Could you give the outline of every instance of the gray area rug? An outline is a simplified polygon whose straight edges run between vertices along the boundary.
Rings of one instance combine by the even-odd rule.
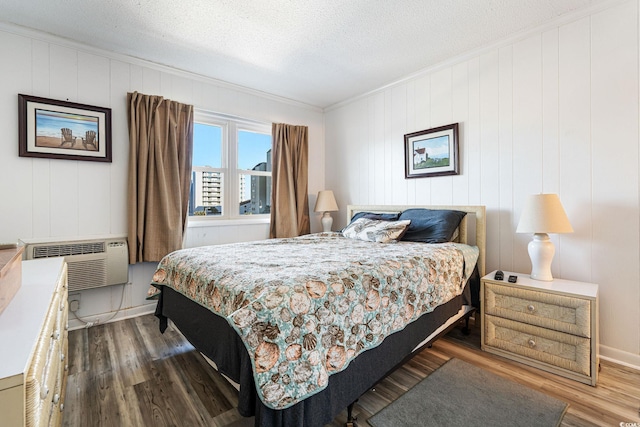
[[[559,426],[568,405],[564,402],[489,372],[458,359],[453,358],[392,403],[370,418],[368,422],[374,427],[423,426],[453,427],[458,426],[503,426],[550,427]]]

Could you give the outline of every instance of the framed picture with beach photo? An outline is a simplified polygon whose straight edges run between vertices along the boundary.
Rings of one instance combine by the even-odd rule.
[[[107,162],[112,162],[111,139],[111,109],[70,102],[19,94],[19,156],[55,159],[80,160]]]

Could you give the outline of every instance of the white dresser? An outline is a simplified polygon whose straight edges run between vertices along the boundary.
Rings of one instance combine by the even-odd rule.
[[[63,258],[49,258],[22,262],[22,285],[9,305],[0,315],[0,399],[0,423],[3,427],[42,426],[59,426],[62,421],[62,414],[67,373],[67,344],[68,340],[67,321],[68,312],[67,307],[67,269]]]
[[[591,385],[596,386],[598,367],[598,285],[589,283],[558,279],[549,282],[530,279],[528,275],[504,271],[504,280],[495,280],[495,271],[481,278],[482,346],[483,350]],[[507,279],[511,275],[517,276],[517,283],[509,283]]]

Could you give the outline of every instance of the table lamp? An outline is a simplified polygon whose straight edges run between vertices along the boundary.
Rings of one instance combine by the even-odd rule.
[[[517,227],[516,233],[534,233],[533,239],[528,245],[528,251],[532,265],[531,279],[546,281],[552,281],[551,265],[555,252],[555,248],[547,233],[572,233],[573,229],[557,194],[535,194],[528,197]]]
[[[318,193],[316,203],[314,208],[314,212],[323,212],[323,217],[322,215],[321,222],[323,227],[323,231],[327,232],[331,231],[333,220],[330,213],[332,211],[338,211],[338,207],[333,193],[331,190],[323,190]]]

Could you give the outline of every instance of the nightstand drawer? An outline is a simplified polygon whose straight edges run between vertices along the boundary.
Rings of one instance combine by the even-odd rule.
[[[509,286],[485,282],[484,299],[485,313],[521,322],[588,338],[592,336],[591,325],[591,302],[586,299],[530,290],[515,286]]]
[[[484,333],[485,337],[485,345],[527,358],[546,363],[551,365],[591,377],[591,343],[590,339],[538,327],[490,315],[485,315]]]

